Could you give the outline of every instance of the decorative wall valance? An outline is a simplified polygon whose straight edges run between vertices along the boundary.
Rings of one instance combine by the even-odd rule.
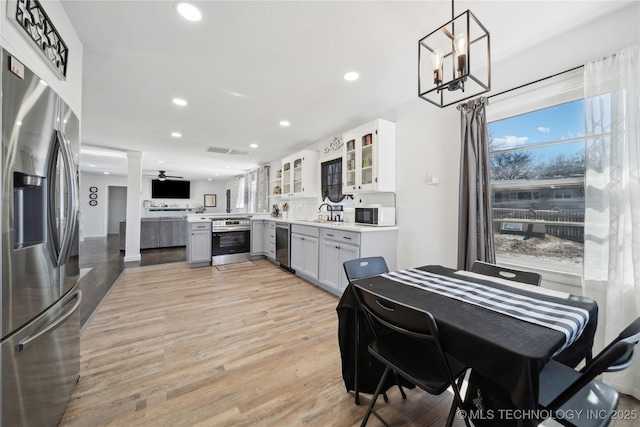
[[[21,29],[20,33],[33,44],[37,51],[58,77],[62,80],[66,80],[66,76],[69,52],[68,48],[38,0],[9,0],[7,3],[7,15],[10,21]]]

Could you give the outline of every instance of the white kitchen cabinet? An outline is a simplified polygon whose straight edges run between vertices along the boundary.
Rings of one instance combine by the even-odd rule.
[[[275,262],[276,256],[276,232],[275,221],[264,221],[264,233],[263,237],[264,247],[264,252],[267,257]]]
[[[378,119],[343,134],[343,194],[349,194],[373,192],[395,192],[395,153],[396,149],[395,124],[381,119]]]
[[[260,255],[265,254],[265,246],[264,244],[265,240],[264,238],[265,232],[264,233],[265,225],[263,220],[251,220],[251,255]]]
[[[205,222],[187,223],[189,235],[187,241],[187,257],[190,268],[191,267],[211,265],[211,240],[212,236],[211,227],[211,221]]]
[[[360,257],[360,234],[353,232],[326,230],[322,230],[321,235],[321,249],[319,261],[319,280],[321,284],[330,288],[340,296],[348,285],[348,281],[344,272],[343,263]]]
[[[317,197],[319,189],[318,174],[318,155],[317,151],[309,150],[305,150],[295,155],[285,158],[282,162],[282,198],[285,199],[309,197]]]
[[[297,274],[301,274],[309,278],[317,280],[318,276],[319,248],[319,229],[316,227],[296,225],[294,224],[291,231],[291,268],[295,270]]]

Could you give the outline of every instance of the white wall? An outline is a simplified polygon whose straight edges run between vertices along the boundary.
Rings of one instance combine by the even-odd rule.
[[[432,264],[455,266],[457,257],[459,142],[460,136],[458,111],[453,107],[446,109],[440,109],[422,100],[418,99],[398,109],[396,128],[397,143],[396,148],[396,170],[397,224],[400,229],[398,235],[398,268]],[[438,174],[440,182],[438,185],[427,185],[427,175]]]
[[[210,207],[205,209],[206,213],[224,213],[226,206],[225,201],[226,183],[206,180],[191,181],[190,190],[190,199],[152,199],[151,194],[151,182],[153,178],[142,177],[142,200],[150,200],[153,204],[160,205],[165,205],[169,207],[186,207],[195,208],[204,206],[204,194],[215,194],[217,197],[217,207]],[[162,216],[169,216],[166,212]],[[145,217],[145,211],[141,214]],[[185,215],[185,213],[181,213],[179,216]]]
[[[7,0],[0,0],[0,44],[33,71],[63,98],[82,122],[82,83],[83,61],[83,45],[70,22],[60,1],[56,0],[41,1],[40,3],[55,26],[68,48],[69,52],[66,80],[60,80],[37,52],[35,47],[22,35],[22,29],[18,29],[7,17]]]
[[[81,176],[80,191],[81,233],[81,239],[88,237],[103,237],[107,235],[108,227],[108,186],[115,186],[127,187],[127,176],[96,174],[83,172]],[[201,206],[204,202],[204,194],[214,194],[218,195],[217,208],[207,208],[206,213],[221,213],[225,211],[225,199],[226,183],[222,182],[198,181],[191,181],[191,199],[154,199],[153,202],[164,203],[168,206],[186,207],[187,203],[191,207]],[[143,177],[142,184],[142,200],[151,200],[151,179]],[[89,189],[92,185],[98,188],[98,205],[94,206],[89,206]],[[162,216],[170,216],[171,212],[161,212]],[[184,216],[187,212],[179,212],[177,216]],[[141,215],[144,216],[146,212],[141,206]]]
[[[103,237],[107,235],[108,205],[108,186],[127,186],[127,179],[123,176],[109,175],[88,173],[82,172],[80,179],[80,234],[81,240],[88,237]],[[93,186],[97,187],[97,206],[90,206],[89,189]]]

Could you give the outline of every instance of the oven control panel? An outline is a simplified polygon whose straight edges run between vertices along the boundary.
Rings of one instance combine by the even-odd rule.
[[[212,220],[212,227],[223,227],[227,226],[231,227],[244,226],[250,226],[250,218],[216,218]]]

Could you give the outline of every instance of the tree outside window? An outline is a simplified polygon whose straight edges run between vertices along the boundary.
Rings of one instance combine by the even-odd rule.
[[[569,265],[582,265],[584,242],[584,184],[585,162],[584,121],[584,103],[583,99],[492,122],[488,124],[490,144],[490,166],[496,252],[498,257],[523,258]]]

